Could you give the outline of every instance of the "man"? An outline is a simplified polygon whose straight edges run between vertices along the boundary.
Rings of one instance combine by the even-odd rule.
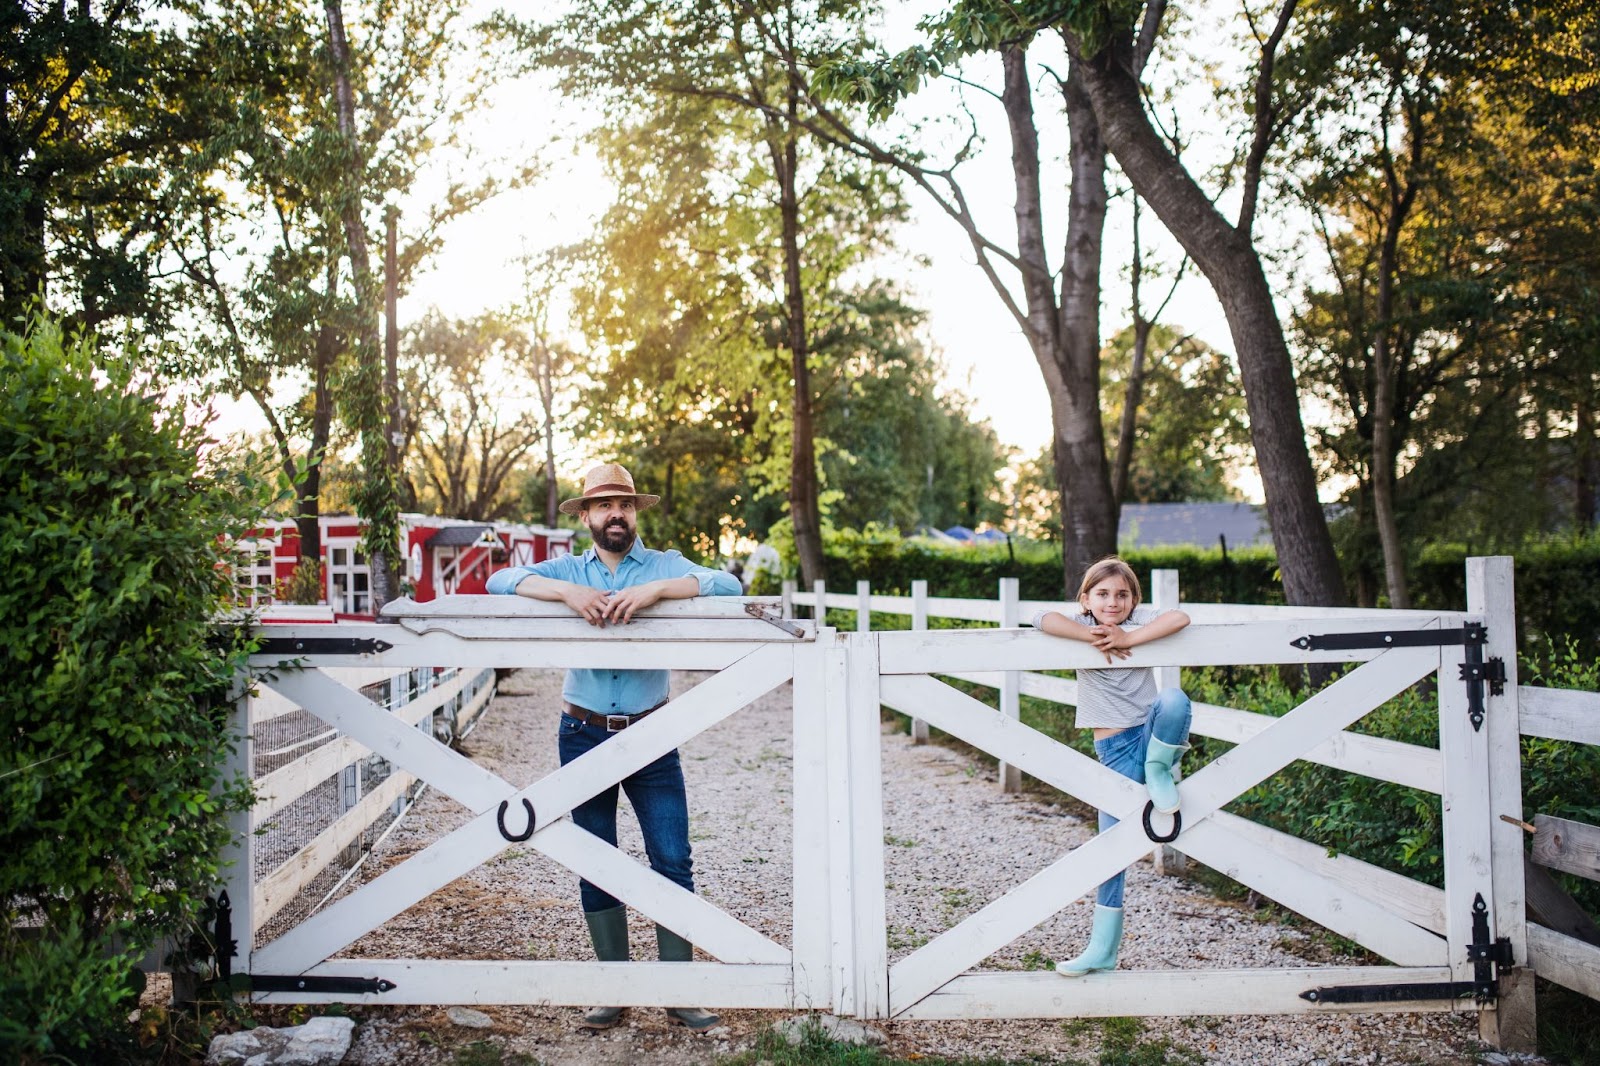
[[[583,495],[560,503],[561,512],[578,516],[593,536],[594,547],[579,556],[568,555],[527,567],[509,567],[490,576],[487,591],[563,603],[594,626],[629,623],[637,612],[664,599],[685,599],[703,595],[739,595],[743,588],[733,575],[692,564],[676,551],[663,552],[645,548],[637,536],[637,513],[655,505],[661,497],[636,492],[631,474],[619,464],[606,463],[588,470]],[[566,672],[558,742],[560,762],[565,765],[657,709],[668,700],[668,670],[573,669]],[[620,782],[636,813],[652,869],[690,891],[694,890],[685,792],[678,751],[673,750]],[[627,961],[629,954],[626,909],[617,899],[585,880],[580,880],[581,903],[598,960]],[[616,846],[617,784],[572,809],[574,823]],[[657,924],[658,955],[662,961],[690,961],[693,949],[687,940]],[[668,1008],[668,1021],[701,1033],[719,1024],[718,1016],[695,1008]],[[602,1030],[617,1025],[624,1008],[601,1005],[586,1012],[583,1025]]]

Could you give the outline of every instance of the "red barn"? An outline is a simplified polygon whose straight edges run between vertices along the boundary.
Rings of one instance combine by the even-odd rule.
[[[405,549],[401,574],[403,592],[423,602],[440,595],[483,593],[489,573],[508,565],[526,565],[569,553],[574,531],[500,522],[477,522],[413,514],[402,514],[402,543]],[[323,516],[320,521],[325,579],[323,598],[338,618],[373,618],[371,607],[371,571],[359,546],[364,522],[348,516]],[[257,606],[272,603],[299,563],[300,537],[293,521],[282,521],[254,530],[255,536],[238,544],[243,558],[235,573],[242,603]]]

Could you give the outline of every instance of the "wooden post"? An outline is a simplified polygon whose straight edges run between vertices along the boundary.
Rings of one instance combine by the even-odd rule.
[[[853,882],[854,1016],[868,1020],[889,1017],[882,766],[882,746],[879,642],[876,636],[868,634],[846,637],[847,666],[850,845],[849,879]]]
[[[835,630],[819,625],[816,632],[817,657],[822,669],[823,729],[825,741],[824,767],[827,784],[825,800],[827,816],[825,842],[828,849],[829,945],[827,951],[829,974],[828,988],[833,1013],[842,1017],[856,1014],[857,990],[856,986],[855,895],[856,884],[852,876],[852,830],[854,823],[851,811],[849,662],[845,646]]]
[[[928,617],[927,601],[928,597],[928,584],[926,580],[914,580],[911,587],[912,603],[912,614],[911,627],[914,631],[927,629]],[[926,744],[929,738],[928,723],[920,718],[913,718],[911,724],[912,744]]]
[[[1506,677],[1503,694],[1495,697],[1485,684],[1485,731],[1488,735],[1488,777],[1490,857],[1494,892],[1492,936],[1509,939],[1515,966],[1500,968],[1500,994],[1494,1009],[1479,1011],[1480,1038],[1501,1050],[1536,1053],[1536,1018],[1533,982],[1527,947],[1525,856],[1521,828],[1500,819],[1503,814],[1519,820],[1523,817],[1520,771],[1520,725],[1514,577],[1514,561],[1510,556],[1469,558],[1466,562],[1467,611],[1482,617],[1487,629],[1487,643],[1483,651],[1485,661],[1502,660]],[[1440,677],[1441,687],[1450,680]]]
[[[1020,624],[1020,603],[1019,582],[1018,578],[1000,578],[999,583],[999,596],[1001,607],[1001,628],[1017,628]],[[1000,690],[1000,712],[1014,721],[1020,721],[1020,671],[1006,671],[1003,675]],[[1021,769],[1002,760],[999,765],[999,780],[1002,793],[1015,794],[1021,791]]]
[[[833,985],[829,974],[832,967],[830,913],[831,893],[829,743],[828,715],[834,713],[826,698],[824,638],[820,633],[817,640],[796,646],[793,679],[793,805],[794,811],[792,952],[795,1009],[827,1012],[834,1008]]]
[[[1180,599],[1179,571],[1170,569],[1155,569],[1150,574],[1150,603],[1158,610],[1178,609]],[[1154,872],[1159,876],[1181,876],[1186,871],[1186,857],[1171,845],[1156,845],[1151,854]],[[1181,667],[1159,667],[1154,669],[1154,679],[1158,690],[1181,687]],[[1181,780],[1181,767],[1174,765],[1174,780]]]
[[[229,839],[222,856],[222,891],[226,893],[231,910],[232,937],[236,943],[235,953],[229,962],[231,973],[251,973],[255,934],[254,911],[253,856],[256,826],[254,812],[248,809],[229,814]],[[229,732],[233,747],[224,757],[223,782],[227,784],[251,780],[254,768],[251,704],[251,681],[242,671],[235,681],[239,694],[230,717]],[[226,945],[217,945],[219,951],[226,951]],[[180,976],[174,973],[175,986]]]
[[[866,580],[857,580],[857,631],[864,633],[871,631],[871,601],[870,582]]]
[[[826,600],[827,594],[825,580],[819,580],[814,583],[814,596],[813,617],[816,622],[816,627],[821,630],[826,624]]]
[[[797,590],[797,582],[793,580],[784,580],[781,584],[781,617],[788,619],[794,618],[794,596]]]

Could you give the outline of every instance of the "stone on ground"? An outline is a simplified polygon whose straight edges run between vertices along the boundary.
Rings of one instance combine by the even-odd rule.
[[[335,1066],[343,1060],[352,1043],[355,1023],[351,1018],[317,1017],[300,1026],[277,1029],[266,1027],[217,1036],[210,1044],[205,1066]]]

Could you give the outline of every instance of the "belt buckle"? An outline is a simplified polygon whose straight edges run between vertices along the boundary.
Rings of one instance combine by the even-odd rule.
[[[604,716],[605,718],[606,728],[608,732],[612,732],[619,731],[625,728],[630,724],[631,716],[623,714],[608,714]]]

